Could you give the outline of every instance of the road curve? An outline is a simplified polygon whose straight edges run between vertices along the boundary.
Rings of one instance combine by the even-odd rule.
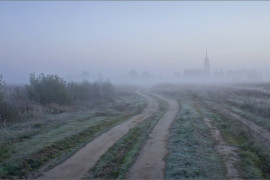
[[[159,98],[165,100],[169,105],[167,111],[154,128],[149,138],[146,143],[143,147],[137,159],[134,164],[131,168],[127,175],[127,179],[164,179],[164,175],[165,163],[164,159],[168,152],[167,147],[167,142],[169,131],[170,126],[174,120],[177,114],[179,109],[179,105],[175,100],[167,98],[158,95],[154,95]]]
[[[143,121],[154,113],[158,111],[158,103],[156,99],[148,95],[143,93],[138,93],[142,96],[147,99],[148,103],[147,107],[144,110],[141,114],[137,115],[118,125],[114,127],[110,130],[104,133],[89,143],[83,148],[78,151],[71,157],[62,163],[50,170],[44,173],[40,178],[41,179],[74,179],[82,178],[96,163],[103,154],[116,142],[130,130],[128,129],[135,127],[139,123]]]

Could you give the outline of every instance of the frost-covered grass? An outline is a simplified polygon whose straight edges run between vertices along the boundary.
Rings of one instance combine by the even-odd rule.
[[[235,113],[239,115],[252,122],[253,122],[258,125],[269,131],[270,131],[270,119],[266,117],[259,116],[254,113],[251,112],[240,108],[236,106],[228,105],[225,104],[222,106],[226,107],[226,108],[231,110]]]
[[[192,179],[196,178],[205,179],[216,179],[225,178],[225,170],[224,165],[220,156],[216,151],[214,147],[215,146],[215,142],[211,136],[209,129],[204,123],[202,118],[193,108],[189,103],[188,99],[182,99],[178,102],[181,104],[181,110],[177,116],[175,121],[172,126],[169,138],[168,147],[169,145],[169,154],[166,159],[167,164],[165,174],[167,179],[181,179],[185,178]]]
[[[150,133],[155,126],[158,121],[162,118],[167,109],[168,104],[164,100],[159,100],[159,111],[155,113],[151,116],[133,128],[124,136],[111,147],[100,159],[95,166],[89,173],[88,178],[93,179],[91,178],[100,179],[123,179],[131,166],[135,161],[136,158],[144,143],[148,138]]]
[[[27,177],[33,173],[37,173],[40,168],[46,166],[51,167],[68,157],[69,157],[77,150],[95,137],[132,116],[139,113],[142,110],[146,103],[142,97],[133,94],[132,96],[127,96],[121,97],[103,109],[104,107],[87,109],[88,108],[83,108],[60,114],[45,114],[42,119],[15,123],[6,127],[2,127],[0,131],[1,138],[0,141],[0,178],[19,177]],[[125,103],[125,107],[121,105]]]
[[[204,115],[212,119],[212,123],[218,128],[225,141],[229,144],[238,148],[239,164],[238,162],[237,167],[243,179],[268,179],[270,176],[269,172],[270,168],[270,157],[266,149],[264,149],[260,143],[256,141],[252,135],[251,130],[245,126],[239,121],[226,114],[216,111],[215,107],[212,103],[211,105],[201,104],[200,106],[204,113]]]
[[[187,96],[191,97],[196,100],[213,102],[221,105],[234,111],[243,116],[249,120],[269,130],[270,132],[270,86],[268,82],[263,84],[243,84],[211,85],[190,85],[176,86],[160,87],[159,91],[168,95],[173,95],[179,93],[183,96]],[[265,88],[269,88],[268,90]]]
[[[213,177],[201,176],[208,171],[201,171],[201,168],[208,167],[206,162],[211,162],[206,158],[201,156],[206,148],[200,148],[203,144],[208,142],[209,151],[215,151],[209,140],[209,130],[204,131],[204,127],[202,118],[207,117],[211,119],[214,126],[218,128],[222,135],[224,140],[230,145],[238,148],[237,152],[239,159],[236,167],[240,173],[242,178],[255,179],[269,178],[270,166],[270,160],[269,151],[260,143],[263,143],[254,137],[251,130],[241,122],[223,111],[219,111],[216,107],[226,108],[228,112],[232,112],[237,114],[249,121],[253,122],[267,130],[270,131],[270,118],[269,114],[270,110],[270,98],[266,88],[263,90],[250,88],[243,87],[239,88],[234,85],[213,86],[207,85],[202,86],[196,85],[178,86],[172,85],[165,88],[161,86],[157,91],[164,94],[172,97],[179,98],[179,102],[182,108],[178,118],[173,126],[170,138],[169,146],[171,152],[167,159],[166,178],[219,178],[223,176]],[[216,167],[216,163],[212,161],[212,166]],[[193,102],[191,107],[189,101]],[[206,157],[211,157],[209,154]],[[210,166],[209,171],[212,171]],[[199,132],[205,132],[202,134]],[[202,159],[203,163],[200,163]],[[197,141],[193,140],[200,139]]]

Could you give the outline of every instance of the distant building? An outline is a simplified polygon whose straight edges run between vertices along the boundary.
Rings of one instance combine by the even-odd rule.
[[[209,59],[207,55],[207,48],[206,51],[206,55],[204,61],[204,72],[207,74],[211,73],[210,72],[210,68]]]
[[[204,59],[204,65],[202,69],[188,69],[184,71],[184,76],[194,78],[199,78],[207,76],[210,74],[210,64],[209,59],[207,53],[207,48],[206,50],[206,55]]]

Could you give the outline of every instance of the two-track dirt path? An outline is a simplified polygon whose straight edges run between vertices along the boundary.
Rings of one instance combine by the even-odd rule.
[[[94,140],[89,143],[83,148],[76,152],[73,156],[54,168],[43,174],[44,175],[39,178],[44,179],[74,179],[74,178],[78,179],[83,177],[96,163],[103,154],[116,142],[129,131],[130,128],[135,127],[139,123],[143,121],[154,113],[158,111],[158,103],[156,99],[150,96],[140,92],[140,95],[146,98],[148,102],[148,104],[144,111],[139,115],[137,115],[118,125],[113,128],[107,132],[98,137]]]
[[[158,95],[154,95],[168,102],[169,106],[168,105],[168,110],[165,114],[159,121],[151,133],[149,138],[146,143],[143,147],[137,159],[134,164],[131,168],[127,175],[127,179],[164,179],[164,173],[165,165],[164,157],[168,154],[167,146],[167,142],[169,131],[170,126],[174,120],[177,114],[179,109],[179,105],[175,100],[167,98]]]

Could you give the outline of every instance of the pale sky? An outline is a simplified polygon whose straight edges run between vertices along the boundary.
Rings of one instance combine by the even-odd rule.
[[[189,68],[201,68],[205,54],[205,49],[207,48],[212,70],[225,70],[245,68],[270,72],[270,2],[264,1],[238,1],[193,1],[189,2],[183,1],[150,1],[146,2],[138,1],[117,2],[111,1],[92,2],[80,1],[51,1],[4,2],[0,1],[0,72],[7,83],[19,83],[28,82],[29,74],[33,72],[58,74],[64,76],[68,74],[78,74],[86,70],[92,73],[102,72],[111,76],[125,74],[132,69],[139,71],[149,71],[155,73],[166,73],[171,74],[176,71],[182,71]]]

